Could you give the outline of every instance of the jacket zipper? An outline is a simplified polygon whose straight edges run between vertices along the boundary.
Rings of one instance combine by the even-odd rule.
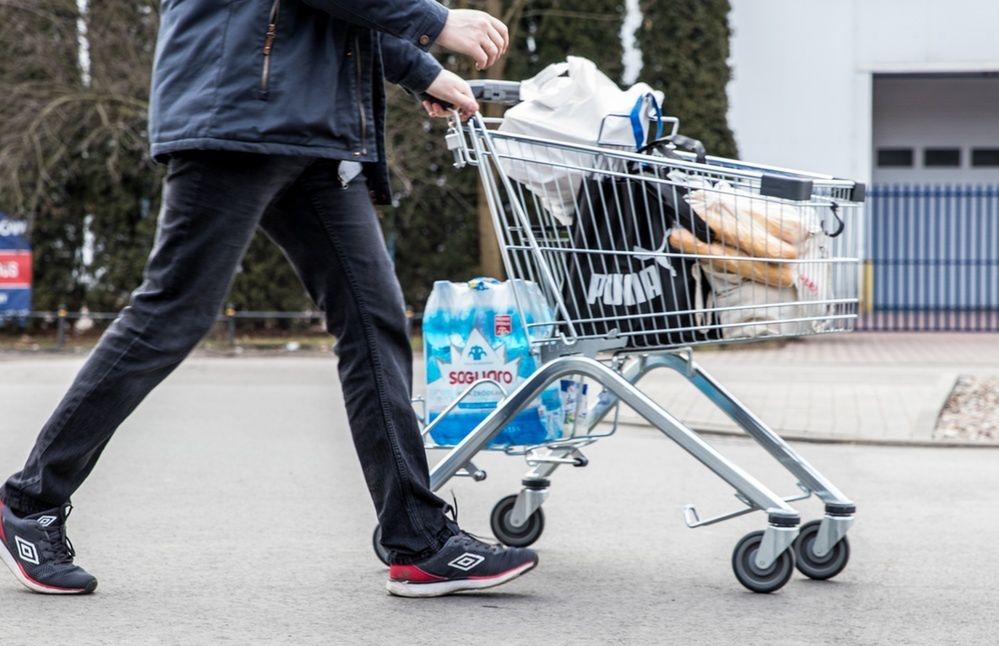
[[[354,40],[355,60],[355,64],[357,75],[357,103],[360,117],[361,135],[360,143],[361,145],[360,149],[355,155],[365,154],[367,150],[363,147],[366,145],[366,118],[362,99],[363,85],[363,73],[361,61],[359,42],[357,35],[355,35]]]
[[[263,62],[260,83],[260,90],[261,96],[265,97],[269,94],[269,89],[271,58],[274,42],[277,34],[278,20],[281,0],[274,0],[271,8],[268,25],[264,41],[263,50]]]

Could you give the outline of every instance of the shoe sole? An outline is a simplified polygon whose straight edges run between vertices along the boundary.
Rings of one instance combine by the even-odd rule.
[[[31,578],[16,561],[14,557],[10,552],[5,543],[0,543],[0,558],[11,571],[19,582],[33,592],[44,594],[61,595],[74,595],[91,594],[97,587],[96,580],[91,588],[60,588],[43,584]]]
[[[421,598],[445,596],[459,592],[486,589],[504,584],[530,571],[538,564],[534,561],[522,565],[492,577],[461,579],[427,583],[412,583],[401,581],[388,580],[386,588],[389,594],[396,596],[411,598]]]

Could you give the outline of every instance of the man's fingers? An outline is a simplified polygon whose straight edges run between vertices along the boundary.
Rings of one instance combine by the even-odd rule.
[[[485,52],[481,45],[474,49],[470,55],[474,62],[477,70],[485,70],[489,65],[489,57],[486,51]]]
[[[495,42],[487,38],[482,44],[483,49],[488,54],[487,67],[492,66],[499,58],[501,49]]]
[[[434,117],[439,117],[443,115],[443,110],[441,106],[436,103],[426,102],[426,109],[429,116]]]
[[[454,88],[451,102],[458,106],[462,112],[470,115],[478,111],[479,107],[476,100],[467,85],[462,82],[462,85]]]
[[[479,107],[476,100],[472,97],[461,94],[456,95],[455,104],[459,106],[462,112],[470,115],[475,113],[478,111]]]
[[[506,43],[500,32],[491,26],[487,33],[487,34],[491,43],[496,49],[496,58],[504,54],[506,50]]]
[[[449,112],[443,108],[440,104],[432,101],[424,100],[421,103],[429,117],[444,117],[449,115]]]
[[[507,26],[502,21],[491,16],[491,26],[497,33],[500,37],[500,49],[502,54],[505,54],[508,49],[509,43],[509,32]]]
[[[509,48],[509,29],[502,21],[484,12],[476,10],[452,9],[437,41],[444,49],[468,56],[475,64],[476,69],[482,70],[494,64]]]
[[[451,114],[451,109],[444,109],[441,104],[448,104],[458,109],[466,118],[478,112],[479,107],[472,91],[467,82],[453,73],[442,69],[426,91],[428,98],[424,99],[424,106],[428,113],[432,110],[432,116],[447,116]]]

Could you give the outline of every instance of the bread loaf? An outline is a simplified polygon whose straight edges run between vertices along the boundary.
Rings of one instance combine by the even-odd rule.
[[[793,287],[795,283],[791,263],[784,263],[777,265],[754,259],[735,248],[720,243],[707,243],[697,239],[689,230],[682,228],[674,228],[670,234],[669,239],[670,244],[681,252],[701,256],[724,256],[728,258],[713,258],[699,259],[700,262],[715,269],[743,277],[753,281],[775,287]]]
[[[695,213],[706,222],[719,241],[726,245],[737,248],[754,258],[766,259],[767,258],[792,260],[798,258],[798,252],[795,246],[770,233],[766,225],[760,223],[748,213],[740,214],[723,207],[724,194],[717,191],[695,190],[688,195],[688,200]],[[732,199],[734,206],[736,201]]]
[[[749,217],[762,226],[772,235],[788,243],[797,247],[808,237],[809,231],[803,222],[799,208],[782,202],[760,199],[742,191],[723,191],[719,190],[719,200],[727,212],[737,217]]]

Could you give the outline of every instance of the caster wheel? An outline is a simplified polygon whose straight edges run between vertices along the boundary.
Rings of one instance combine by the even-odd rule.
[[[816,520],[803,524],[793,545],[796,567],[803,574],[810,578],[818,580],[825,580],[836,576],[845,568],[849,560],[850,552],[848,540],[845,536],[836,544],[830,552],[820,558],[813,553],[813,547],[822,521]]]
[[[765,569],[760,569],[755,562],[756,555],[762,542],[764,531],[756,531],[746,535],[738,542],[733,553],[732,562],[734,573],[739,582],[749,590],[759,593],[769,593],[778,590],[788,582],[794,570],[794,558],[790,549],[784,551],[770,567]]]
[[[542,509],[538,509],[530,516],[525,524],[519,527],[512,526],[510,518],[518,495],[511,495],[501,499],[495,506],[492,512],[490,521],[494,536],[503,544],[514,547],[525,547],[534,543],[541,535],[544,529],[544,515]]]
[[[376,525],[373,534],[372,543],[375,554],[380,561],[387,566],[390,565],[388,557],[388,551],[381,545],[381,530],[380,525]]]

